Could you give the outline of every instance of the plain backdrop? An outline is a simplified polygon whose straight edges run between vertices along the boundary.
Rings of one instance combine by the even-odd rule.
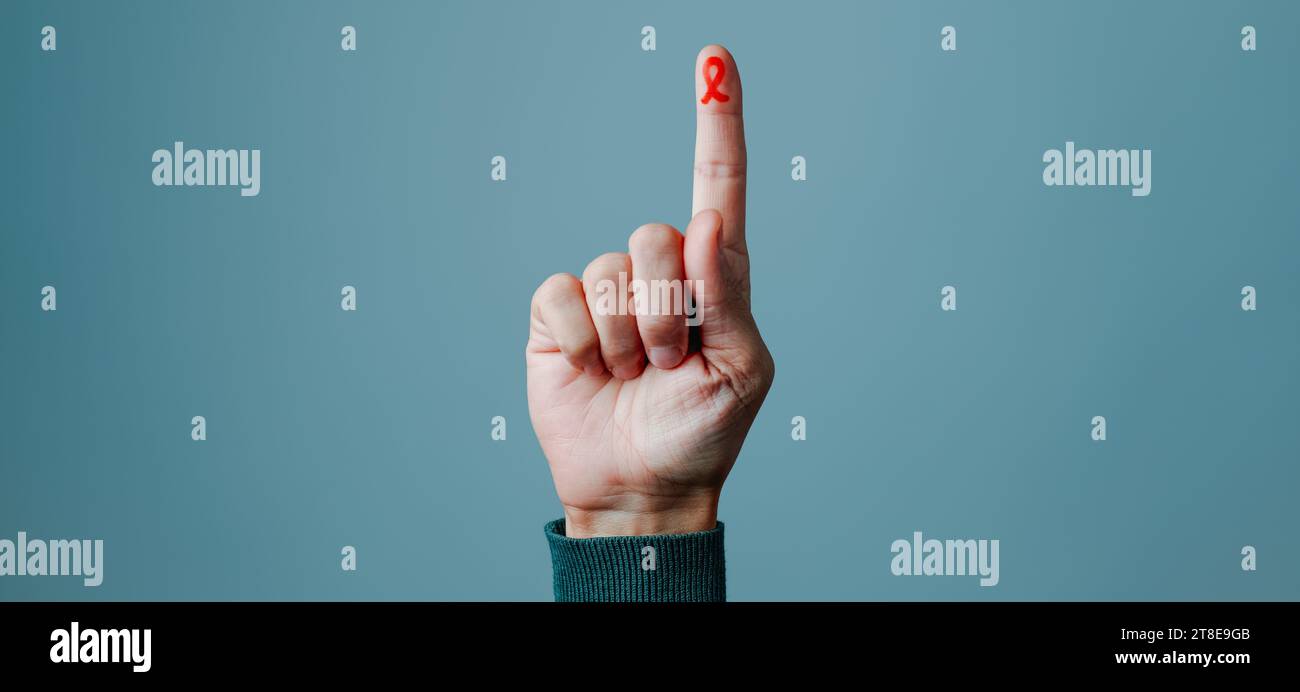
[[[523,356],[531,291],[551,272],[580,270],[650,220],[685,226],[690,210],[694,55],[712,41],[733,50],[745,85],[754,310],[777,362],[777,379],[722,496],[731,599],[1294,599],[1300,596],[1296,490],[1300,483],[1297,141],[1295,3],[962,2],[634,3],[584,2],[8,2],[0,16],[1,119],[6,165],[0,169],[0,537],[104,539],[105,583],[89,590],[77,578],[0,578],[2,599],[550,599],[551,570],[541,526],[561,513],[526,411]],[[261,148],[261,195],[245,199],[235,188],[153,187],[151,153],[180,140],[197,148]],[[1125,188],[1048,188],[1041,183],[1044,150],[1077,146],[1153,150],[1152,195],[1137,199]],[[916,531],[934,538],[998,538],[1001,584],[980,589],[977,577],[892,577],[889,544]],[[42,286],[58,287],[58,312],[39,310]],[[942,286],[958,287],[958,311],[939,310]],[[43,25],[57,27],[58,51],[38,50]],[[1240,28],[1257,26],[1259,50],[1240,50]],[[957,27],[958,51],[940,52],[942,26]],[[1259,289],[1259,310],[1240,310],[1243,285]],[[1258,548],[1258,572],[1241,571],[1243,545]],[[357,287],[358,311],[339,309],[342,286]],[[343,545],[357,547],[358,571],[339,569]],[[357,27],[358,51],[340,50],[342,26]],[[208,440],[190,440],[192,416],[207,417]],[[490,180],[490,159],[507,157],[508,180]],[[1092,416],[1108,418],[1108,440],[1090,439]],[[491,418],[507,417],[507,441],[490,440]],[[641,51],[642,26],[657,28],[657,51]],[[793,156],[806,156],[808,180],[791,181]],[[791,440],[792,417],[807,418],[808,440]]]

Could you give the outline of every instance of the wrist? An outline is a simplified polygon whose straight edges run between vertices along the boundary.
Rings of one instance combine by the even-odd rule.
[[[688,498],[658,499],[652,502],[641,502],[634,506],[618,508],[587,509],[565,506],[565,535],[571,538],[589,538],[609,536],[628,536],[681,534],[712,530],[717,527],[717,492]]]

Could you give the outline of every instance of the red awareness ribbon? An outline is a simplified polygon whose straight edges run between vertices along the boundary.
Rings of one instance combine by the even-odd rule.
[[[729,96],[717,90],[723,79],[726,71],[724,61],[719,56],[710,56],[706,61],[702,70],[706,88],[706,92],[701,100],[701,104],[708,104],[711,99],[715,99],[720,102],[725,102],[729,101]],[[710,77],[710,68],[715,68],[714,76]]]

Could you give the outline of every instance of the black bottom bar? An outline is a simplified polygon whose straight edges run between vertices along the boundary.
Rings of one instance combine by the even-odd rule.
[[[722,677],[746,668],[751,673],[782,669],[824,673],[841,669],[859,679],[887,670],[924,678],[1018,670],[1103,671],[1119,676],[1225,674],[1244,678],[1263,671],[1284,672],[1296,664],[1298,603],[903,603],[735,604],[695,606],[407,603],[0,603],[0,662],[5,670],[51,677],[70,675],[256,679],[268,673],[351,678],[381,669],[385,675],[430,673],[482,668],[486,657],[492,675],[509,672],[565,677],[558,684],[591,687],[596,672],[614,669],[670,681],[676,669],[712,670]],[[116,658],[119,662],[84,662],[84,658]],[[73,663],[73,629],[80,644]]]

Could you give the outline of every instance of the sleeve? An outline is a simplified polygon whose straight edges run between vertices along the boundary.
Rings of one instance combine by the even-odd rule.
[[[545,530],[552,558],[554,597],[560,602],[725,602],[725,562],[723,546],[724,525],[720,521],[712,530],[682,534],[635,536],[620,536],[576,539],[565,536],[565,520],[560,519],[547,523]]]

